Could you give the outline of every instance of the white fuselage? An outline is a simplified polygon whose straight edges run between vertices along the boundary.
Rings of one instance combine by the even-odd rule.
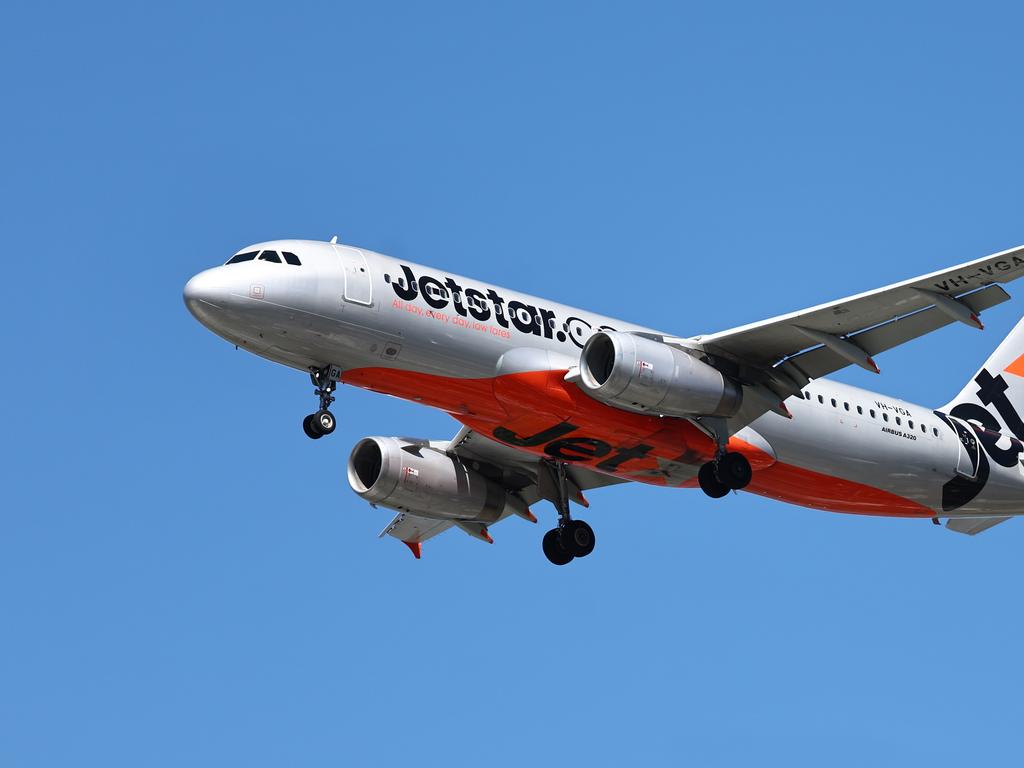
[[[251,252],[270,247],[298,255],[301,266],[253,260],[217,267],[194,277],[186,289],[186,303],[199,320],[220,336],[254,353],[301,370],[333,363],[346,372],[345,382],[424,402],[445,410],[476,429],[497,424],[495,413],[514,415],[516,394],[504,394],[498,379],[573,368],[589,335],[599,329],[655,333],[649,329],[368,251],[321,242],[277,241],[251,246]],[[856,512],[948,517],[1010,515],[1020,513],[1024,479],[1017,438],[996,435],[978,445],[978,427],[918,405],[820,378],[804,386],[804,396],[786,400],[792,419],[768,412],[736,435],[765,453],[764,473],[755,472],[755,492],[808,506]],[[613,446],[640,443],[653,431],[650,419],[607,409],[609,435],[586,433]],[[585,417],[574,403],[552,405],[551,414],[572,413],[576,424]],[[630,479],[646,479],[622,462],[609,472]],[[661,455],[670,477],[681,457]]]

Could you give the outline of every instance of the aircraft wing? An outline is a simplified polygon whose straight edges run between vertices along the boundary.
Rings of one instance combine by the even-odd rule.
[[[743,365],[770,371],[777,391],[791,383],[788,394],[793,394],[810,379],[821,377],[854,363],[877,372],[872,356],[957,321],[982,329],[978,314],[1010,298],[1001,285],[1024,275],[1024,250],[1022,246],[946,269],[817,306],[728,330],[684,340],[709,353]]]
[[[545,499],[550,500],[554,489],[548,489],[538,461],[533,455],[499,443],[465,427],[449,443],[446,450],[503,487],[519,495],[528,506]],[[416,557],[420,557],[422,542],[454,527],[484,541],[489,541],[488,526],[478,523],[465,523],[421,517],[401,511],[381,533],[399,539],[408,545]],[[571,501],[589,507],[583,491],[625,482],[624,480],[578,467],[567,467]],[[509,517],[507,512],[497,523]]]

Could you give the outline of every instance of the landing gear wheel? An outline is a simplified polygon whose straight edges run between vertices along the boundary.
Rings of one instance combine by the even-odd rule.
[[[739,490],[747,486],[752,478],[752,472],[749,462],[742,454],[734,452],[724,453],[718,462],[716,474],[720,482],[728,488],[734,490]]]
[[[719,498],[723,497],[729,493],[730,488],[720,481],[716,475],[714,465],[711,461],[701,466],[698,472],[698,481],[701,488],[708,497],[715,498]]]
[[[322,435],[330,435],[335,429],[336,425],[336,421],[332,413],[326,410],[321,410],[312,416],[312,424],[315,430]]]
[[[561,540],[561,534],[560,529],[556,528],[548,531],[543,538],[542,543],[543,552],[547,558],[552,564],[561,566],[570,563],[575,557],[573,553],[566,550],[563,546]]]
[[[560,541],[563,548],[575,557],[585,557],[593,551],[596,543],[594,532],[588,524],[581,520],[570,520],[560,529]]]
[[[310,414],[305,417],[302,422],[303,430],[308,437],[315,440],[320,438],[323,435],[316,431],[313,422],[314,414]]]

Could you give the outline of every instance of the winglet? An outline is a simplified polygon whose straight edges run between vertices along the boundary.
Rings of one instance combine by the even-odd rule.
[[[422,551],[422,543],[417,541],[402,541],[411,551],[413,555],[417,560],[421,559]]]

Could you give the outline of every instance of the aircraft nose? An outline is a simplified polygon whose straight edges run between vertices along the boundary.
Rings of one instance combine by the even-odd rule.
[[[191,278],[186,284],[183,291],[183,300],[190,312],[201,322],[205,322],[209,318],[210,310],[216,310],[222,306],[226,295],[219,268],[213,268],[199,273]]]

